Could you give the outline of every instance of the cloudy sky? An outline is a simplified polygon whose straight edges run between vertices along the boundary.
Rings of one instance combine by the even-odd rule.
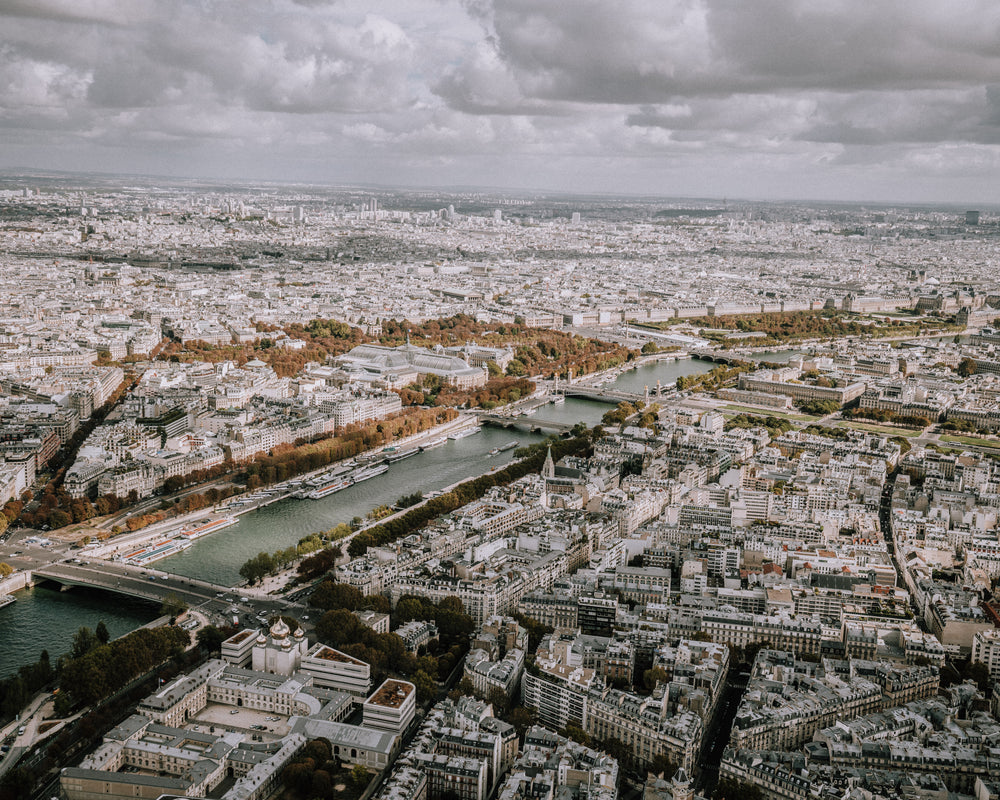
[[[463,185],[720,197],[996,202],[1000,183],[1000,2],[993,0],[18,0],[0,0],[0,166],[144,173],[181,176],[397,185]]]

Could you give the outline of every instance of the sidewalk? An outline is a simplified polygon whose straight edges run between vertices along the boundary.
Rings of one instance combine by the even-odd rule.
[[[10,750],[0,763],[0,778],[14,765],[24,752],[34,744],[37,730],[43,715],[39,712],[44,710],[47,704],[51,713],[51,693],[45,692],[37,695],[22,712],[20,720],[15,720],[0,731],[0,738],[5,738],[20,727],[25,726],[25,732],[15,738]]]

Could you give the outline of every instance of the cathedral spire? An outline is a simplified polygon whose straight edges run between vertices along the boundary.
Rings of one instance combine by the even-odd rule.
[[[547,455],[542,468],[542,476],[546,478],[554,478],[555,474],[555,467],[551,451],[551,445],[549,445]]]

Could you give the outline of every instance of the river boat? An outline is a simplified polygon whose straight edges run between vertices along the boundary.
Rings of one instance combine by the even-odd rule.
[[[317,500],[322,499],[351,486],[356,481],[351,477],[342,478],[319,487],[310,492],[306,496],[310,499]]]
[[[235,517],[225,517],[213,520],[203,520],[194,527],[183,529],[179,532],[178,537],[185,538],[190,541],[226,528],[236,524],[237,520]]]
[[[377,476],[383,474],[388,471],[388,465],[384,464],[380,464],[358,469],[353,475],[355,483],[361,482]]]

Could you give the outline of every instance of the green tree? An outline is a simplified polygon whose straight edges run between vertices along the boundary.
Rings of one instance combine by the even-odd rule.
[[[55,697],[54,702],[54,713],[57,718],[63,718],[68,716],[72,713],[73,705],[73,699],[69,692],[60,691]]]
[[[340,608],[328,611],[317,621],[315,630],[317,638],[324,643],[334,647],[339,647],[344,644],[358,641],[362,635],[361,631],[364,627],[359,620],[350,610]]]
[[[457,699],[463,696],[475,696],[475,687],[471,679],[467,676],[463,676],[454,689],[449,693],[449,697],[453,699]]]
[[[88,627],[84,626],[79,628],[74,636],[71,651],[71,657],[77,659],[81,658],[89,653],[101,644],[94,632]]]
[[[498,687],[494,687],[488,693],[486,699],[493,707],[495,716],[505,718],[509,713],[511,706],[511,698],[508,694]]]
[[[100,620],[96,628],[95,633],[96,637],[100,644],[107,644],[110,639],[110,634],[104,621]]]
[[[390,599],[382,595],[370,595],[365,598],[360,607],[362,609],[372,610],[380,613],[389,614],[392,612]]]
[[[60,509],[55,509],[49,516],[49,525],[54,529],[62,528],[68,525],[72,522],[72,518],[70,514]]]
[[[322,798],[331,796],[333,785],[330,774],[325,770],[318,769],[313,773],[311,785],[311,797]]]
[[[515,358],[510,361],[506,369],[506,375],[514,377],[520,377],[528,375],[525,365],[520,360]]]
[[[239,574],[247,581],[249,585],[254,585],[259,582],[266,576],[272,573],[275,569],[275,562],[272,556],[265,552],[260,552],[255,556],[250,558],[240,567]]]
[[[332,746],[329,740],[323,737],[318,738],[308,741],[301,752],[302,757],[311,759],[317,764],[325,764],[330,761],[333,755]]]
[[[981,661],[969,662],[962,672],[963,679],[975,682],[981,691],[985,692],[989,690],[990,676],[989,667]]]
[[[196,635],[196,639],[199,645],[209,653],[221,652],[221,645],[225,638],[224,634],[215,626],[211,625],[207,625],[199,630]]]
[[[360,590],[353,586],[336,582],[331,580],[324,580],[316,589],[310,597],[309,604],[315,607],[326,609],[346,609],[352,611],[358,609],[364,600],[364,596]]]
[[[977,368],[975,360],[969,357],[964,357],[959,363],[956,369],[956,371],[959,376],[966,377],[973,375],[977,372]]]
[[[161,605],[160,611],[161,615],[167,616],[174,618],[184,613],[188,608],[188,604],[182,600],[174,593],[171,593],[166,596]]]
[[[417,696],[418,702],[422,703],[431,700],[436,696],[438,688],[436,682],[428,673],[421,669],[412,676],[411,681],[417,689]]]
[[[507,721],[515,728],[519,737],[523,737],[526,730],[535,724],[535,711],[521,706],[517,706],[510,711],[507,717]]]
[[[577,742],[586,746],[590,743],[590,737],[582,727],[574,723],[569,723],[562,732],[562,735]]]
[[[360,764],[356,764],[351,771],[351,778],[356,787],[360,790],[367,786],[369,779],[367,768]]]
[[[393,621],[396,627],[410,621],[417,619],[417,620],[426,619],[424,604],[419,598],[409,597],[404,597],[399,600],[393,613]]]
[[[643,683],[647,690],[652,691],[658,683],[664,683],[669,682],[669,676],[665,670],[658,667],[654,667],[643,672]]]
[[[797,403],[797,407],[805,413],[820,416],[824,416],[834,413],[840,409],[840,405],[834,400],[807,400]]]

